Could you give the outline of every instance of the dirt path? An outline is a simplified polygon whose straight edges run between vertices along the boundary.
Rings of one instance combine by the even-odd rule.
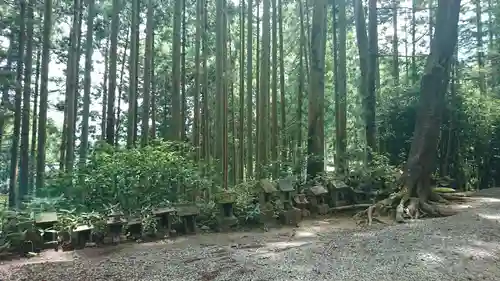
[[[259,231],[216,234],[204,234],[151,243],[134,244],[64,253],[49,251],[36,258],[0,264],[0,280],[55,280],[135,280],[139,281],[154,280],[184,281],[191,280],[211,281],[216,280],[367,280],[454,280],[500,280],[500,189],[485,191],[485,197],[476,198],[458,215],[447,218],[414,221],[401,225],[383,226],[379,225],[365,229],[358,228],[352,219],[336,218],[305,222],[298,228],[273,229],[268,232]]]

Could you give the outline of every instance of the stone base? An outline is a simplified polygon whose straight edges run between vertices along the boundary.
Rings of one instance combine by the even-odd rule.
[[[226,231],[230,229],[234,226],[237,225],[238,221],[236,217],[234,216],[230,216],[232,217],[220,217],[218,220],[218,228],[222,231]]]
[[[283,219],[283,223],[289,225],[296,225],[301,221],[302,217],[302,212],[301,210],[296,208],[292,208],[292,209],[285,211],[282,214]]]
[[[329,210],[329,206],[326,204],[322,204],[317,206],[317,213],[320,215],[324,215],[328,214]]]
[[[306,218],[310,216],[311,214],[311,212],[310,211],[306,209],[302,209],[301,212],[302,218]]]

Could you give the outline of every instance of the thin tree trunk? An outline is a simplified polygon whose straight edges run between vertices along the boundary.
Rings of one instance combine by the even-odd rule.
[[[36,190],[43,190],[45,178],[46,140],[47,110],[48,102],[48,77],[50,57],[51,36],[52,22],[52,0],[44,0],[44,7],[43,40],[41,66],[40,97],[39,123],[37,148],[36,171]]]
[[[103,87],[102,96],[102,100],[101,121],[101,140],[105,140],[106,134],[107,111],[108,84],[109,64],[109,52],[110,36],[108,35],[106,39],[104,55],[104,67],[103,80],[102,89]]]
[[[363,8],[361,0],[355,0],[354,5],[354,10],[356,26],[356,36],[359,53],[360,77],[360,95],[362,99],[363,115],[364,117],[366,142],[368,150],[367,153],[367,164],[371,161],[372,152],[376,150],[375,127],[375,103],[374,88],[375,84],[373,71],[371,71],[370,62],[370,53],[365,21]]]
[[[40,75],[41,53],[42,48],[41,43],[41,38],[39,38],[37,44],[36,66],[35,73],[35,85],[33,101],[33,111],[31,137],[30,160],[30,174],[29,193],[32,194],[34,190],[35,171],[36,153],[36,145],[38,114],[39,84]]]
[[[278,152],[278,145],[279,147],[278,138],[279,131],[278,124],[278,111],[277,107],[278,93],[278,66],[279,68],[278,59],[278,49],[277,47],[278,43],[278,39],[277,35],[278,31],[277,24],[277,8],[276,4],[277,0],[271,0],[272,12],[272,86],[271,121],[271,143],[270,147],[271,153],[272,171],[272,175],[273,179],[277,179],[279,173]]]
[[[139,16],[140,8],[140,4],[139,0],[132,0],[131,23],[131,38],[130,40],[131,44],[129,58],[129,92],[128,105],[129,105],[127,122],[127,148],[132,148],[135,143],[135,131],[137,120],[136,112],[138,69],[137,71],[138,66],[137,63],[138,59],[137,55],[138,41],[137,32],[138,34],[140,15]]]
[[[187,46],[186,27],[186,2],[187,1],[183,0],[182,5],[182,23],[181,56],[181,119],[182,123],[181,128],[181,135],[180,140],[185,141],[186,139],[186,128],[188,116],[188,112],[186,96],[186,50]]]
[[[153,32],[153,25],[154,9],[153,0],[148,0],[147,9],[146,37],[145,55],[144,64],[144,83],[143,90],[144,88],[143,100],[142,117],[141,140],[141,146],[143,147],[148,144],[149,131],[150,109],[150,104],[151,96],[150,92],[151,86],[151,67],[153,51],[153,40],[152,36]]]
[[[281,129],[282,139],[281,143],[282,147],[281,152],[281,162],[286,164],[288,160],[287,157],[287,134],[285,134],[287,124],[286,123],[286,108],[285,85],[285,71],[284,64],[285,56],[284,51],[283,28],[283,13],[282,0],[278,0],[278,8],[279,30],[279,51],[280,61],[279,65],[280,71],[280,98],[281,112],[280,110],[281,118]]]
[[[411,28],[412,46],[411,67],[411,83],[413,84],[417,83],[418,77],[416,61],[416,31],[417,25],[416,20],[417,0],[412,0],[412,11]]]
[[[116,88],[117,64],[117,51],[118,35],[120,23],[120,17],[119,19],[122,3],[122,1],[118,0],[113,0],[112,17],[111,27],[110,52],[109,80],[107,112],[106,137],[106,142],[111,145],[114,145],[115,133],[115,110]]]
[[[157,117],[156,116],[157,92],[155,72],[155,55],[156,53],[154,45],[154,33],[155,23],[153,22],[152,43],[152,47],[151,68],[151,123],[152,123],[150,131],[150,135],[151,139],[156,139],[156,127],[157,129],[156,121]]]
[[[246,67],[247,79],[247,96],[246,94],[247,102],[247,118],[246,122],[247,130],[247,141],[246,145],[247,149],[246,161],[247,165],[246,169],[246,179],[249,180],[253,177],[253,145],[254,147],[253,138],[253,83],[253,79],[252,67],[253,59],[252,55],[253,47],[253,0],[248,0],[247,7],[247,63]]]
[[[203,11],[203,0],[196,0],[197,9],[196,12],[196,29],[195,52],[195,72],[194,97],[193,132],[193,145],[196,150],[196,162],[201,158],[200,149],[200,104],[200,82],[202,78],[200,71],[200,49],[202,33],[203,23],[202,19]]]
[[[79,43],[78,45],[81,24],[79,21],[80,18],[81,8],[80,0],[74,0],[73,7],[73,21],[71,37],[71,44],[68,57],[69,58],[67,70],[67,80],[66,97],[67,95],[66,113],[67,117],[66,122],[66,131],[64,135],[65,141],[65,148],[66,150],[64,160],[64,167],[66,172],[70,173],[73,171],[74,159],[74,147],[76,111],[76,95],[78,83],[78,79]],[[71,187],[67,187],[68,191]]]
[[[18,162],[19,142],[21,127],[21,118],[22,90],[22,86],[24,59],[25,29],[26,5],[26,1],[22,0],[19,3],[20,14],[18,19],[19,23],[18,48],[16,78],[15,101],[15,110],[12,141],[11,152],[9,191],[9,207],[16,207],[17,203],[16,193],[17,175]]]
[[[265,167],[268,163],[268,147],[267,149],[269,123],[268,108],[270,87],[269,82],[270,60],[270,31],[271,27],[270,22],[270,0],[263,0],[263,19],[262,28],[263,32],[262,39],[262,52],[260,60],[261,65],[260,70],[260,81],[259,100],[260,108],[258,116],[260,120],[260,124],[258,127],[258,140],[259,146],[257,150],[258,159],[257,164],[258,171],[257,176],[260,178],[264,178],[268,176],[265,171]]]
[[[7,71],[12,71],[12,64],[14,60],[15,54],[14,55],[15,50],[15,46],[14,35],[12,29],[9,35],[9,48],[7,52],[7,62],[5,67]],[[9,100],[9,90],[12,88],[10,83],[7,85],[3,85],[2,90],[1,104],[2,108],[11,110],[11,104]],[[0,116],[0,147],[1,147],[3,139],[6,116]]]
[[[483,40],[483,32],[482,25],[483,27],[482,18],[482,11],[481,0],[475,0],[476,12],[476,25],[477,31],[476,29],[477,52],[477,63],[479,72],[478,74],[478,78],[480,94],[485,96],[486,92],[486,87],[484,71],[484,63]]]
[[[393,61],[392,66],[393,66],[392,73],[394,82],[394,86],[399,86],[399,54],[398,49],[399,45],[398,34],[398,4],[399,0],[392,0],[392,11],[393,31],[394,29],[392,44],[393,57]]]
[[[172,69],[173,67],[172,76],[173,87],[172,100],[172,108],[171,131],[171,140],[181,140],[182,135],[181,131],[183,130],[184,126],[182,118],[181,91],[181,65],[180,67],[181,59],[181,36],[182,10],[184,0],[175,1],[174,10],[174,19],[173,36],[172,59]]]
[[[346,129],[347,119],[346,115],[347,109],[347,79],[346,74],[347,70],[346,59],[346,32],[346,0],[338,0],[338,30],[339,34],[338,51],[338,64],[337,68],[338,72],[338,77],[336,81],[338,82],[338,92],[335,100],[336,110],[336,152],[337,156],[336,161],[338,163],[336,166],[340,174],[344,174],[347,170],[347,159],[346,155],[347,145],[347,134]]]
[[[26,48],[24,80],[23,98],[22,119],[20,155],[20,177],[18,190],[19,194],[18,200],[25,200],[28,195],[29,187],[30,168],[29,161],[29,156],[30,144],[29,140],[30,132],[30,105],[32,76],[34,37],[33,39],[34,27],[34,8],[36,4],[36,0],[30,0],[27,7],[27,20],[28,18],[26,33],[26,37],[27,41]]]
[[[244,65],[245,61],[245,46],[244,42],[245,36],[245,19],[244,15],[245,9],[245,1],[243,0],[240,3],[240,8],[239,23],[240,27],[239,42],[240,46],[239,61],[239,111],[238,134],[238,164],[237,179],[236,183],[240,183],[243,182],[244,174],[245,159],[244,150],[244,104],[245,76],[244,78],[245,69]]]
[[[93,39],[94,17],[96,16],[96,12],[94,7],[95,3],[94,0],[87,0],[88,9],[88,13],[86,25],[86,38],[84,76],[84,92],[83,99],[82,126],[82,130],[80,148],[80,159],[79,163],[81,168],[83,168],[87,160],[88,144],[90,104],[91,84],[91,79],[93,47]]]
[[[211,145],[210,140],[210,120],[208,86],[208,69],[207,65],[208,53],[208,14],[207,9],[208,1],[203,0],[203,5],[201,17],[203,20],[202,49],[202,53],[203,59],[202,66],[203,72],[202,91],[203,109],[202,107],[203,129],[203,154],[204,160],[210,163],[210,149]]]
[[[125,44],[123,54],[122,53],[121,66],[120,75],[118,89],[118,96],[116,119],[115,140],[115,147],[118,147],[119,143],[120,136],[121,120],[121,103],[123,95],[124,74],[127,50],[129,42],[129,37],[127,33],[127,36],[125,40]]]

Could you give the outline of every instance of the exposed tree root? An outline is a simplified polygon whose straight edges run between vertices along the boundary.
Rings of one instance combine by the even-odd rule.
[[[423,199],[409,196],[403,191],[399,191],[391,194],[386,198],[370,206],[366,209],[356,214],[355,218],[369,225],[370,225],[375,221],[383,223],[381,220],[374,218],[378,214],[392,214],[394,220],[398,223],[402,223],[409,219],[418,219],[424,217],[444,217],[453,215],[457,213],[457,211],[447,206],[455,202],[462,202],[467,201],[467,197],[463,196],[455,196],[455,194],[451,194],[431,193],[427,199]]]

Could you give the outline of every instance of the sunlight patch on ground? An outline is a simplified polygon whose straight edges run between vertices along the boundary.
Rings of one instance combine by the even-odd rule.
[[[370,238],[375,236],[376,234],[376,232],[370,231],[366,232],[364,232],[354,233],[353,236],[357,237],[366,238]]]
[[[459,204],[461,205],[456,205],[452,206],[452,209],[457,210],[468,209],[473,207],[472,205],[466,204]]]
[[[315,233],[307,231],[297,231],[295,237],[300,238],[312,238],[317,236],[317,233]]]
[[[284,249],[289,248],[300,247],[309,244],[311,244],[311,242],[299,241],[293,241],[287,242],[289,241],[285,241],[281,242],[277,242],[267,243],[266,246],[267,248],[278,249]]]
[[[464,258],[469,259],[475,259],[479,258],[488,259],[496,259],[497,255],[495,254],[493,249],[487,249],[480,247],[461,247],[456,249],[456,251],[460,253]]]
[[[486,203],[500,203],[500,199],[496,198],[488,197],[477,197],[474,199],[478,199],[476,200]]]
[[[21,265],[31,264],[50,263],[70,263],[74,261],[73,252],[66,252],[49,250],[41,252],[38,256],[36,256],[28,259],[24,258],[19,260],[7,261],[0,265],[12,266]]]
[[[479,213],[478,216],[485,219],[492,220],[500,221],[500,214],[493,215],[489,214]]]
[[[445,260],[441,257],[433,253],[427,252],[425,253],[419,253],[418,255],[418,259],[422,261],[426,266],[430,266],[434,267],[435,266],[441,266],[444,261]]]

